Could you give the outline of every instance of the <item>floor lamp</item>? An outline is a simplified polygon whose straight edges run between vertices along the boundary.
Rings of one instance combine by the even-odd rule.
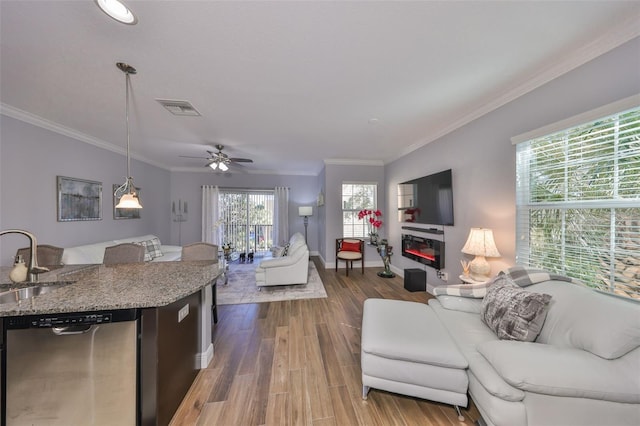
[[[299,216],[304,217],[305,237],[305,244],[309,245],[308,244],[307,241],[307,237],[308,219],[310,215],[311,217],[313,213],[313,209],[312,206],[299,206]]]

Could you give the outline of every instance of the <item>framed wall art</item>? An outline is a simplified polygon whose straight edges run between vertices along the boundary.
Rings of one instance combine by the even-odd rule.
[[[122,195],[118,196],[115,195],[116,190],[122,185],[113,184],[113,217],[115,220],[124,219],[141,219],[141,209],[131,208],[126,208],[116,209],[115,205],[116,206],[119,202]],[[140,188],[136,187],[135,190],[140,198]]]
[[[74,178],[61,176],[57,176],[57,220],[61,222],[68,221],[79,221],[102,220],[102,183],[100,182]]]

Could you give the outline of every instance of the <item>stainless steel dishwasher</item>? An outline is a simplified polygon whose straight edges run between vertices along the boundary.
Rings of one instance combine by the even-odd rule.
[[[6,425],[135,425],[137,421],[137,388],[138,310],[133,309],[84,313],[28,316],[5,318],[6,393],[5,398]]]

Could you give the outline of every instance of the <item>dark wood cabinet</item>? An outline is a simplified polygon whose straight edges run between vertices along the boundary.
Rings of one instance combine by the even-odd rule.
[[[140,412],[142,425],[168,425],[195,378],[200,368],[196,361],[199,350],[199,332],[200,326],[201,292],[197,292],[169,305],[142,310],[141,319],[140,378]]]

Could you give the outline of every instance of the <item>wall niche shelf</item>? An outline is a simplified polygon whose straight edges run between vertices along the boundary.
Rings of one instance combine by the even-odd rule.
[[[432,234],[440,235],[444,235],[444,230],[442,230],[434,228],[422,228],[418,227],[402,226],[402,229]]]

